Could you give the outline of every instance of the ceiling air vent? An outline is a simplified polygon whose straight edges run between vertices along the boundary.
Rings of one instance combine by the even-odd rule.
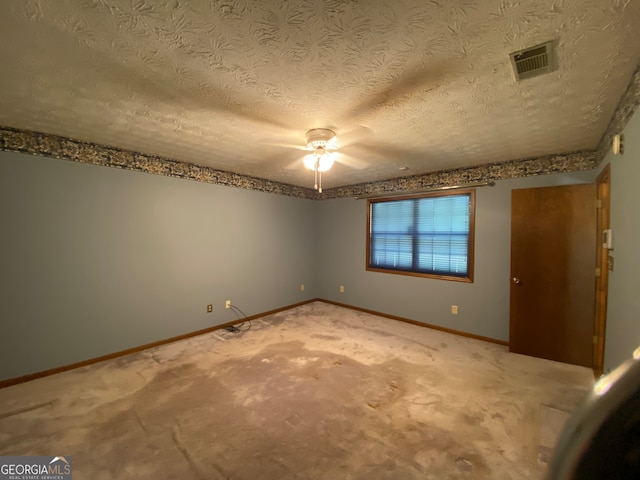
[[[553,41],[552,41],[516,52],[510,54],[510,57],[516,80],[518,81],[551,72],[554,68],[555,60],[554,56]]]

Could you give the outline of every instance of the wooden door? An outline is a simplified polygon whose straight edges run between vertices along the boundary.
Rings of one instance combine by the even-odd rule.
[[[596,187],[592,184],[513,190],[512,195],[510,330],[510,351],[558,361],[591,367],[593,359],[593,347],[596,252]]]

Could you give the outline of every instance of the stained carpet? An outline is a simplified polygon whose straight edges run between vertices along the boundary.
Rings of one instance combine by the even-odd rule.
[[[251,329],[235,333],[218,331],[83,368],[0,390],[0,455],[72,455],[74,479],[230,479],[239,480],[302,479],[402,479],[542,479],[552,447],[567,416],[594,382],[589,369],[509,353],[505,347],[411,325],[320,302],[315,302],[253,321]]]

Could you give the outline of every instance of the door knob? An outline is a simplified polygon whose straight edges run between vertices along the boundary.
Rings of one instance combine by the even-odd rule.
[[[520,284],[520,279],[517,277],[513,277],[512,280],[513,283],[516,284]]]

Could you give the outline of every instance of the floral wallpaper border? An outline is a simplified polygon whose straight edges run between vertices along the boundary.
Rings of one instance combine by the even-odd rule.
[[[312,189],[295,186],[264,179],[252,177],[178,161],[170,159],[92,143],[79,141],[54,135],[5,127],[0,127],[0,150],[33,154],[91,164],[118,168],[221,185],[310,199],[316,199],[316,192]]]
[[[510,179],[530,176],[588,170],[596,168],[603,156],[597,151],[584,151],[522,160],[503,162],[465,168],[446,170],[430,173],[404,177],[325,190],[322,199],[382,195],[405,191],[410,192],[445,186],[462,185],[492,180]]]
[[[320,194],[311,189],[295,186],[176,161],[170,159],[84,142],[47,134],[10,128],[0,128],[0,150],[26,153],[130,170],[258,191],[316,200],[350,197],[405,191],[410,191],[433,187],[462,184],[487,180],[493,180],[595,169],[605,154],[597,151],[589,151],[498,163],[466,168],[448,170],[329,189]]]
[[[606,155],[614,135],[622,131],[640,103],[640,65],[634,73],[627,89],[621,99],[609,125],[596,150],[566,153],[435,172],[328,189],[321,194],[310,189],[177,161],[170,159],[71,139],[53,135],[0,126],[0,150],[25,153],[168,176],[215,184],[315,200],[376,195],[479,182],[595,169]]]

